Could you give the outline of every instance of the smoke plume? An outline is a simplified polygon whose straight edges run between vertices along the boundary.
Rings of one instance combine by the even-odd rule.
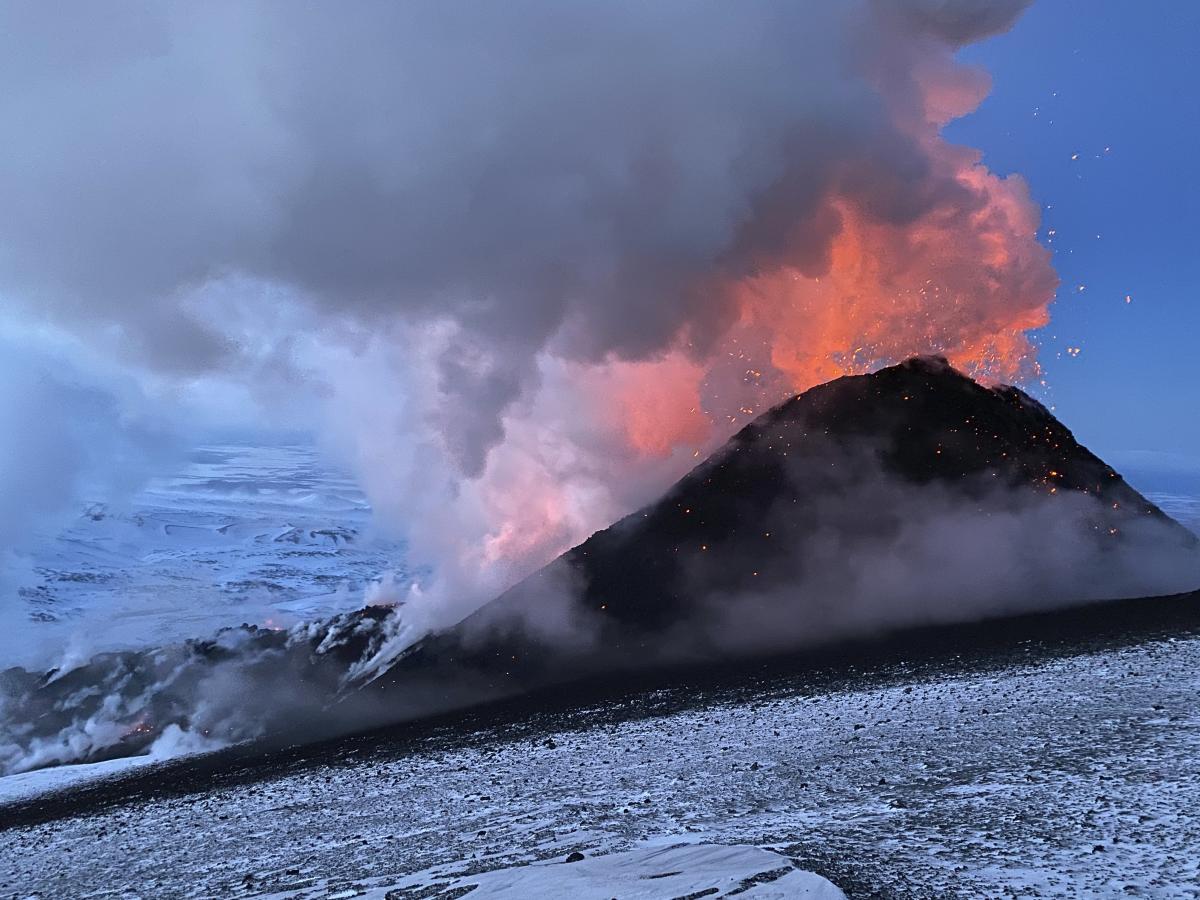
[[[558,3],[524,0],[513,4],[123,4],[119,8],[13,3],[0,12],[0,110],[13,126],[0,150],[0,291],[17,315],[85,336],[99,350],[181,386],[235,384],[270,422],[315,426],[357,469],[377,509],[409,532],[414,553],[432,565],[451,618],[658,491],[758,410],[821,380],[936,351],[974,375],[1014,379],[1035,370],[1028,332],[1044,323],[1057,280],[1035,235],[1039,214],[1019,176],[989,173],[976,151],[947,143],[939,129],[983,100],[989,78],[954,58],[958,48],[1009,28],[1024,0],[854,0],[842,3]]]

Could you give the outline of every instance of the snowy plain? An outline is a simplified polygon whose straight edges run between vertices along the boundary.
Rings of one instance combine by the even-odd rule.
[[[198,447],[178,474],[153,481],[122,511],[88,503],[62,532],[43,534],[21,565],[19,604],[39,626],[35,632],[44,644],[66,645],[77,655],[127,646],[150,646],[211,635],[221,628],[245,623],[280,627],[360,607],[367,586],[389,575],[405,577],[404,543],[375,532],[368,502],[353,479],[335,468],[311,444],[265,447],[243,444]]]
[[[715,900],[737,896],[743,900],[845,900],[845,894],[825,878],[798,868],[784,855],[756,847],[685,843],[661,847],[651,846],[589,858],[578,854],[568,860],[553,860],[458,876],[445,874],[438,867],[408,876],[394,883],[347,890],[343,895],[368,900],[395,900],[414,897],[454,898],[470,894],[473,900],[591,900],[657,900],[710,897]],[[286,891],[273,895],[263,895],[263,900],[285,900],[296,895]]]

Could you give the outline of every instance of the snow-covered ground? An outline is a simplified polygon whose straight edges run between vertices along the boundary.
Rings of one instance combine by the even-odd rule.
[[[450,898],[484,872],[549,861],[692,844],[754,846],[779,854],[800,870],[817,871],[854,896],[911,897],[1200,897],[1200,704],[1200,638],[1183,638],[997,669],[893,674],[849,689],[818,688],[801,676],[774,676],[732,688],[673,687],[627,701],[496,724],[439,725],[414,745],[352,738],[321,754],[278,764],[249,779],[232,771],[183,796],[152,788],[117,806],[84,806],[53,822],[10,827],[0,838],[0,895],[317,898],[366,896]],[[171,784],[186,776],[186,762],[173,764]]]
[[[60,790],[110,778],[153,763],[162,762],[161,758],[148,754],[99,762],[51,767],[0,777],[0,804],[29,799],[48,792]]]
[[[122,513],[92,504],[64,532],[42,536],[32,555],[33,572],[19,593],[26,611],[45,626],[36,631],[49,642],[85,641],[79,652],[124,645],[158,645],[181,639],[207,636],[221,627],[243,623],[284,625],[361,606],[364,586],[390,571],[403,576],[403,545],[373,534],[370,506],[353,480],[326,464],[311,445],[268,447],[232,445],[200,447],[179,475],[154,481]]]
[[[845,894],[825,878],[797,868],[786,856],[758,847],[685,843],[663,847],[652,846],[595,857],[574,856],[568,860],[554,860],[466,875],[455,874],[456,866],[437,867],[393,881],[389,879],[367,879],[345,892],[345,896],[376,900],[423,897],[456,898],[470,894],[473,900],[588,900],[673,900],[708,897],[718,900],[737,896],[743,900],[845,900]],[[285,900],[296,895],[288,890],[264,896],[264,900]]]

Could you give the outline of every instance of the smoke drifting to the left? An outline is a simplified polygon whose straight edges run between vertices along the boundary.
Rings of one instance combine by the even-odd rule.
[[[453,618],[662,488],[751,416],[791,392],[919,352],[938,352],[974,375],[1012,379],[1036,370],[1028,332],[1044,323],[1057,280],[1035,235],[1039,213],[1020,178],[989,173],[976,151],[946,142],[940,126],[976,107],[988,90],[988,75],[956,60],[959,47],[1007,29],[1025,3],[866,1],[834,4],[523,4],[462,9],[441,4],[357,4],[350,8],[154,5],[72,10],[70,23],[44,5],[9,5],[1,37],[5,119],[20,123],[0,150],[0,191],[7,199],[0,235],[0,289],[20,319],[72,332],[128,366],[163,406],[220,398],[244,420],[320,430],[327,444],[353,463],[382,518],[407,531],[417,561],[431,564],[436,582],[422,586]]]

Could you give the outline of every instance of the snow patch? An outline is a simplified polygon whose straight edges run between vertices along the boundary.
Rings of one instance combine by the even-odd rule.
[[[154,755],[143,755],[85,764],[67,765],[24,772],[0,777],[0,804],[27,800],[37,796],[59,790],[109,778],[148,764],[161,761],[163,757]]]
[[[569,862],[536,863],[459,877],[449,881],[435,877],[429,884],[429,872],[357,896],[376,900],[411,893],[432,898],[469,897],[473,900],[608,900],[614,896],[626,900],[666,900],[683,897],[736,897],[748,900],[845,900],[845,894],[825,878],[797,868],[787,857],[759,847],[739,845],[694,844],[661,848],[644,848]]]

